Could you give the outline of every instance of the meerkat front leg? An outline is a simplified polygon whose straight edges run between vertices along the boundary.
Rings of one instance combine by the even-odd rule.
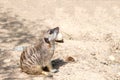
[[[53,77],[53,76],[50,72],[42,71],[42,75],[43,74],[48,77]]]
[[[55,73],[59,71],[57,69],[53,69],[52,63],[50,62],[47,66],[48,70],[53,73]]]

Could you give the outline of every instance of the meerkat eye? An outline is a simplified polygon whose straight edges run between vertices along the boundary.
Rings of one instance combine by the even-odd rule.
[[[47,31],[48,34],[52,34],[54,31],[51,29]]]

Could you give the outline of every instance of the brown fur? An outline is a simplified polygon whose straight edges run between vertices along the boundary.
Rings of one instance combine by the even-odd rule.
[[[43,74],[47,76],[51,76],[51,75],[50,73],[43,70],[44,67],[47,67],[49,70],[50,71],[53,69],[51,63],[51,59],[54,53],[55,39],[54,39],[48,43],[46,41],[45,43],[44,37],[40,39],[39,42],[32,47],[29,47],[24,50],[21,55],[20,60],[20,66],[22,71],[29,74],[34,74],[36,75]],[[53,29],[58,29],[59,31],[59,28],[55,28]]]

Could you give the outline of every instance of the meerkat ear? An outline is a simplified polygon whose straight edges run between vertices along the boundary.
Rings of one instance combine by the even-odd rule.
[[[46,43],[50,43],[48,38],[44,38],[44,39]]]

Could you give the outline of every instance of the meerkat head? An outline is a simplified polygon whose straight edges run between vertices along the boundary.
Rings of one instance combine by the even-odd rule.
[[[63,40],[60,32],[59,31],[59,27],[55,27],[57,28],[50,29],[48,30],[44,37],[45,42],[49,43],[52,42],[62,42]]]

